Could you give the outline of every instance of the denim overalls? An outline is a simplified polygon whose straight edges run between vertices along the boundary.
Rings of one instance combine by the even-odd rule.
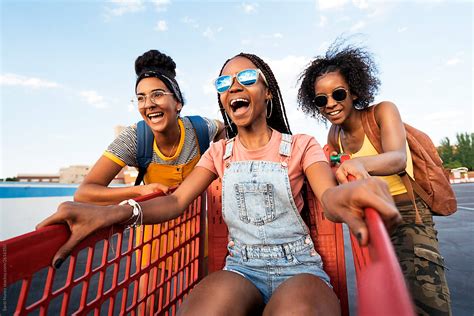
[[[279,285],[292,276],[303,273],[309,273],[317,276],[329,285],[329,276],[324,272],[321,257],[316,251],[308,229],[300,215],[293,198],[288,173],[288,162],[290,158],[292,137],[287,134],[282,134],[282,139],[279,150],[280,162],[262,161],[232,161],[232,155],[234,139],[228,141],[223,159],[225,164],[222,182],[222,194],[223,204],[222,213],[229,230],[228,256],[224,270],[236,272],[251,281],[261,291],[265,304]]]

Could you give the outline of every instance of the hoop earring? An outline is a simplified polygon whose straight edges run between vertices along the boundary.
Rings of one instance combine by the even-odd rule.
[[[271,117],[273,108],[273,104],[272,99],[273,98],[267,99],[270,101],[268,102],[267,100],[267,113],[266,117],[267,119]],[[268,113],[268,103],[270,103],[270,113]]]

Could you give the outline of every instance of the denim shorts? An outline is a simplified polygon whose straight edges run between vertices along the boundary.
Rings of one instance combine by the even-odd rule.
[[[299,247],[293,247],[291,250],[280,245],[253,247],[249,249],[245,246],[240,245],[234,241],[230,241],[228,245],[229,254],[226,259],[224,270],[234,272],[244,277],[253,283],[262,294],[265,305],[269,301],[274,291],[285,281],[291,277],[299,274],[306,273],[317,276],[331,288],[330,279],[324,270],[322,260],[319,254],[315,251],[313,243],[303,244]]]

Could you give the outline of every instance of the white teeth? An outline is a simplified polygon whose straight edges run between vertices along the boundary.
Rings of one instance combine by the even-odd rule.
[[[342,111],[339,110],[337,111],[329,112],[328,115],[333,116],[338,114]]]
[[[162,112],[156,112],[158,113],[154,113],[148,114],[149,119],[150,118],[159,117],[161,117],[165,114]]]
[[[239,99],[235,99],[230,102],[231,106],[232,105],[236,102],[245,102],[249,103],[250,102],[246,99],[240,98]]]

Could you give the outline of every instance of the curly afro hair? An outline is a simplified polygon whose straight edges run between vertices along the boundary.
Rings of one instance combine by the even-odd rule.
[[[317,79],[324,74],[339,71],[345,79],[352,94],[358,97],[353,103],[354,108],[361,110],[368,107],[370,103],[374,100],[374,96],[377,92],[381,81],[377,77],[378,71],[371,54],[362,48],[349,45],[345,45],[345,41],[337,39],[329,48],[325,55],[316,57],[302,73],[299,78],[301,85],[299,89],[297,98],[299,107],[306,113],[320,121],[326,123],[326,118],[321,114],[320,110],[313,102],[315,95],[314,85]]]
[[[176,65],[171,57],[157,50],[149,50],[142,55],[137,58],[135,62],[135,71],[137,76],[140,76],[143,72],[153,70],[151,71],[159,69],[159,70],[169,77],[174,79],[176,76]]]

